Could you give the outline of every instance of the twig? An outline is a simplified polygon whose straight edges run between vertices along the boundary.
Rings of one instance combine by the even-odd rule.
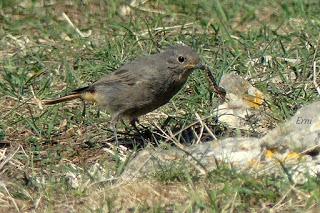
[[[207,130],[211,137],[215,140],[217,140],[217,138],[216,137],[204,121],[203,123],[200,117],[197,116],[199,116],[196,112],[197,119],[200,119],[202,124],[206,130]]]
[[[175,139],[175,135],[169,130],[170,135],[169,135],[156,124],[155,125],[166,137],[171,138],[172,138],[172,142],[176,145],[177,149],[178,149],[186,154],[186,155],[191,157],[199,166],[196,165],[191,162],[190,162],[201,174],[206,175],[208,174],[208,172],[205,166],[195,157],[188,151],[184,148],[182,144],[181,144]]]
[[[281,204],[289,194],[294,188],[294,184],[293,186],[291,185],[290,189],[284,194],[278,202],[274,205],[272,209],[274,209],[281,205]]]
[[[313,64],[313,83],[319,95],[320,95],[320,88],[317,82],[317,78],[316,65],[316,61],[314,61]]]
[[[67,15],[63,12],[62,15],[63,17],[67,22],[80,36],[84,38],[89,37],[91,35],[92,31],[90,29],[88,32],[84,33],[79,30],[72,22]]]
[[[26,47],[21,40],[18,39],[14,36],[10,34],[8,34],[7,37],[13,40],[19,45],[22,50],[24,50]]]
[[[165,11],[152,9],[146,7],[138,6],[130,6],[134,9],[135,9],[146,12],[155,13],[162,14],[166,14]]]
[[[12,108],[5,114],[1,117],[0,116],[0,120],[3,120],[4,119],[14,111],[21,107],[25,104],[35,104],[34,101],[29,101],[33,98],[29,97],[31,98],[28,98],[21,100],[18,98],[10,96],[6,96],[1,98],[9,98],[14,100],[15,101],[19,102],[20,104]]]
[[[204,124],[200,117],[198,113],[195,113],[196,117],[199,122],[201,126],[200,132],[198,137],[197,135],[198,140],[197,138],[197,140],[195,144],[197,144],[201,142],[201,140],[203,133],[204,128]]]
[[[15,151],[4,159],[2,163],[1,161],[0,168],[0,172],[4,166],[11,160],[18,151],[20,149],[20,145]]]
[[[180,134],[187,129],[199,123],[199,121],[196,121],[188,125],[181,129],[172,136],[176,136]],[[210,115],[202,119],[202,120],[206,120],[215,116],[217,116],[214,113],[220,111],[217,109],[215,109],[214,112]],[[173,139],[171,138],[167,138],[165,142],[167,142]],[[221,114],[224,115],[226,114]]]
[[[156,13],[161,14],[165,14],[165,11],[161,10],[158,10],[145,7],[141,6],[150,0],[143,0],[141,1],[133,0],[131,1],[130,1],[126,4],[121,6],[120,8],[121,14],[125,15],[126,16],[130,14],[131,14],[131,9],[134,9],[139,10],[145,12]]]
[[[41,194],[35,201],[34,204],[33,208],[34,208],[35,211],[39,206],[42,196]]]
[[[197,158],[193,156],[193,154],[186,150],[183,146],[183,145],[176,141],[172,142],[175,144],[178,149],[179,150],[186,154],[186,155],[191,157],[191,159],[195,162],[190,161],[189,163],[195,167],[202,175],[207,175],[208,173],[208,172],[206,168]],[[169,132],[172,137],[172,133],[170,129],[169,128]]]
[[[134,7],[145,4],[145,3],[149,1],[150,0],[131,0],[129,3],[130,6]]]
[[[193,26],[195,23],[193,22],[189,22],[191,23],[187,23],[183,25],[178,25],[166,27],[159,27],[148,30],[145,30],[139,33],[136,33],[141,36],[145,36],[145,35],[149,34],[150,31],[166,31],[174,29],[183,28],[185,28]]]
[[[7,148],[3,148],[5,149],[2,149],[0,153],[1,153],[0,156],[0,160],[1,162],[3,158],[4,159],[6,152]]]
[[[232,202],[231,205],[230,211],[228,212],[236,212],[233,210],[235,210],[234,206],[235,208],[235,202],[238,195],[238,191],[236,191],[236,192],[231,202]]]
[[[320,147],[320,144],[316,144],[318,145],[315,145],[299,153],[300,154],[305,154],[319,147]]]
[[[35,103],[37,104],[40,110],[43,110],[42,101],[36,97],[35,93],[34,92],[33,86],[31,85],[30,84],[30,89],[32,94],[34,98]]]
[[[314,52],[313,59],[313,83],[319,95],[320,95],[320,89],[318,84],[316,80],[317,80],[316,64],[316,56],[318,52],[318,49],[320,40],[320,36],[319,34],[316,47]]]
[[[122,151],[122,149],[118,149],[118,151],[120,152],[116,153],[112,150],[108,148],[103,148],[103,150],[109,153],[114,156],[116,156],[117,155],[122,162],[124,162],[126,158],[126,155],[120,151]],[[123,146],[116,147],[112,144],[111,143],[107,143],[109,146],[115,150],[118,148],[122,148]]]
[[[19,211],[20,213],[20,210],[17,204],[12,196],[4,183],[0,181],[0,186],[2,186],[4,188],[10,199],[13,203],[18,213]]]

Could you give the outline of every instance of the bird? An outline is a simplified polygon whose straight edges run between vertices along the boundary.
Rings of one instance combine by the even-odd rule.
[[[139,57],[131,61],[124,64],[114,71],[104,76],[99,80],[87,86],[76,89],[67,95],[59,98],[41,101],[45,105],[51,105],[76,99],[81,99],[89,102],[93,102],[100,107],[105,108],[111,115],[111,123],[114,127],[120,119],[128,119],[133,126],[136,123],[139,117],[148,113],[164,105],[170,101],[172,97],[178,93],[184,85],[192,72],[196,69],[203,69],[204,67],[197,52],[190,47],[185,45],[167,47],[164,51],[157,53]]]

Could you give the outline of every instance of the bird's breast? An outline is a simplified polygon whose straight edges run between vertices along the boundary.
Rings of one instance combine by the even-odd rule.
[[[161,85],[159,85],[157,89],[155,98],[161,101],[162,102],[168,102],[174,95],[178,93],[178,92],[182,87],[184,84],[186,82],[180,79],[172,78],[170,79],[169,79]]]

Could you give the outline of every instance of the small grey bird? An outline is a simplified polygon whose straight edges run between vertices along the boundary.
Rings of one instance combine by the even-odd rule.
[[[126,118],[134,125],[139,116],[146,114],[169,102],[170,99],[183,87],[192,71],[198,68],[203,69],[204,65],[201,65],[199,57],[193,49],[187,46],[176,46],[167,49],[163,52],[147,56],[143,56],[125,64],[110,74],[106,75],[91,85],[74,90],[71,94],[55,99],[42,101],[46,106],[79,98],[86,101],[95,102],[98,106],[105,107],[112,115],[111,123],[115,125],[119,119]]]

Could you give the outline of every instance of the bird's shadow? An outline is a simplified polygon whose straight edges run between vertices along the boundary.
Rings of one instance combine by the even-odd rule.
[[[216,123],[208,123],[206,124],[210,131],[205,129],[198,123],[185,127],[184,123],[175,121],[173,126],[169,120],[165,120],[160,126],[156,125],[150,125],[147,127],[140,125],[136,127],[126,127],[123,131],[118,130],[116,134],[117,134],[118,145],[124,146],[129,149],[137,148],[140,149],[145,147],[150,144],[157,147],[162,143],[171,144],[174,146],[175,143],[180,143],[188,146],[199,142],[206,142],[211,141],[222,135],[225,131],[224,127]],[[114,132],[110,129],[107,129],[107,131]],[[113,142],[115,145],[115,140]]]

